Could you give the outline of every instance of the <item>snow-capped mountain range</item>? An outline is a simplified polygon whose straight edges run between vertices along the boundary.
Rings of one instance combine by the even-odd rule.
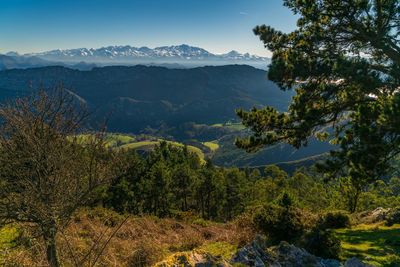
[[[168,62],[172,61],[249,61],[262,62],[267,61],[267,58],[249,54],[249,53],[242,54],[236,51],[232,51],[225,54],[213,54],[204,49],[187,45],[172,46],[167,46],[157,47],[153,49],[146,47],[133,47],[128,45],[124,46],[111,46],[94,49],[83,48],[62,50],[59,49],[45,52],[25,54],[23,56],[30,57],[35,56],[46,60],[57,61],[70,61],[78,62],[82,61],[89,62],[123,62],[142,61],[146,62],[163,60]],[[10,52],[6,55],[13,56],[17,56],[16,52]]]

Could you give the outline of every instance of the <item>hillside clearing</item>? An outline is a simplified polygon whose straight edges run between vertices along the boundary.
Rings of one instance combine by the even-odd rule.
[[[185,145],[181,143],[173,141],[170,141],[162,139],[147,140],[137,141],[135,137],[130,135],[113,133],[105,134],[105,143],[107,147],[118,149],[129,149],[146,150],[150,150],[154,148],[154,146],[158,145],[164,141],[172,145],[179,147],[184,147]],[[203,151],[199,148],[191,145],[187,145],[188,151],[197,155],[202,163],[205,163],[205,155]],[[208,147],[213,151],[218,149],[219,145],[215,143],[211,142],[205,142],[204,145]],[[82,134],[77,137],[82,142],[86,142],[89,140],[90,134]]]
[[[154,148],[154,146],[158,145],[162,142],[164,141],[168,143],[169,144],[179,147],[184,147],[185,145],[181,143],[160,139],[157,141],[142,141],[129,143],[118,147],[120,149],[129,149],[146,150],[150,150]],[[202,163],[205,163],[205,157],[204,153],[201,149],[194,146],[188,145],[187,144],[187,148],[189,152],[197,154],[197,155]]]
[[[364,261],[375,266],[380,266],[384,267],[389,266],[400,266],[400,224],[389,227],[383,225],[377,224],[368,225],[362,224],[349,229],[341,229],[336,231],[337,235],[342,241],[342,247],[343,251],[342,256],[343,259],[354,257],[358,257]]]
[[[209,148],[212,152],[214,152],[219,148],[219,144],[215,141],[210,141],[208,142],[203,142],[202,144]]]

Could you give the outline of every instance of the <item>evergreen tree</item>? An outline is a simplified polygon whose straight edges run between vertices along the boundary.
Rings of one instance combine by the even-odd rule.
[[[255,150],[265,145],[271,145],[281,142],[286,142],[297,148],[306,145],[312,135],[324,140],[330,139],[340,147],[331,153],[331,157],[326,163],[319,166],[324,171],[333,175],[350,176],[352,185],[356,193],[366,185],[381,177],[390,170],[390,160],[400,152],[400,2],[396,0],[324,0],[308,1],[286,0],[285,5],[298,15],[297,29],[290,33],[283,33],[269,26],[257,26],[254,31],[273,54],[268,76],[273,81],[283,90],[296,89],[296,94],[287,112],[279,112],[271,106],[261,110],[255,108],[248,112],[239,109],[238,114],[244,125],[251,129],[254,133],[251,137],[237,140],[236,145],[249,151]],[[326,127],[333,129],[323,132]]]
[[[175,167],[172,177],[172,181],[171,184],[175,199],[177,204],[177,208],[179,208],[184,211],[188,211],[190,198],[192,196],[192,192],[193,184],[196,179],[196,175],[194,171],[186,164],[180,164]]]

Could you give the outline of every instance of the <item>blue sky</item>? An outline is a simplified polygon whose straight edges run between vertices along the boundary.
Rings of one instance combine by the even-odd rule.
[[[265,56],[270,55],[259,40],[252,32],[253,27],[260,24],[268,24],[286,32],[295,29],[296,18],[287,8],[283,7],[281,0],[0,0],[0,53],[11,51],[17,51],[21,53],[45,51],[58,48],[63,49],[84,47],[89,48],[95,48],[111,45],[125,45],[153,47],[167,45],[187,44],[202,47],[214,53],[223,53],[233,50]]]

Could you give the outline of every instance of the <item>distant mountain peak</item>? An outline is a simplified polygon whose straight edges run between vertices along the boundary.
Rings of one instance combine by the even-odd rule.
[[[19,53],[14,51],[11,51],[9,52],[4,55],[9,56],[15,56],[13,57],[17,56],[21,56],[20,55]]]
[[[233,50],[228,53],[226,54],[229,55],[240,55],[240,53],[238,51],[234,50]]]
[[[267,60],[267,58],[249,54],[249,53],[242,54],[234,50],[225,54],[214,54],[202,48],[188,45],[189,44],[180,44],[182,45],[161,46],[153,48],[154,49],[145,46],[141,47],[135,47],[128,45],[121,45],[107,46],[95,49],[91,48],[59,49],[37,53],[26,54],[23,56],[36,56],[47,60],[58,61],[81,62],[79,61],[92,62],[112,62],[117,63],[122,62],[143,63],[141,62],[156,61],[177,62],[192,61],[196,62],[201,61],[223,61],[244,63],[246,61],[262,62]]]

